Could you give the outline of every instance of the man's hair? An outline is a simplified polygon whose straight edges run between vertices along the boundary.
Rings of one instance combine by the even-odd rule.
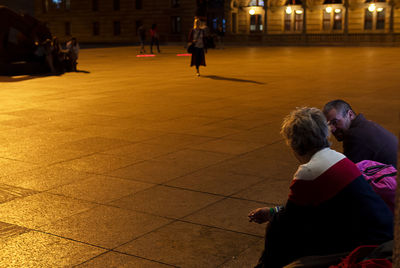
[[[354,110],[352,108],[348,103],[343,100],[339,99],[328,102],[327,105],[326,103],[323,109],[323,113],[325,114],[329,113],[332,109],[335,109],[339,114],[339,112],[343,115],[341,116],[345,116],[349,110],[353,111],[354,115],[355,114]]]
[[[302,107],[303,108],[298,108],[285,117],[281,129],[281,133],[284,137],[288,145],[290,145],[293,150],[300,155],[304,155],[313,150],[318,150],[331,146],[328,140],[329,134],[329,128],[327,124],[326,119],[321,110],[316,108]]]

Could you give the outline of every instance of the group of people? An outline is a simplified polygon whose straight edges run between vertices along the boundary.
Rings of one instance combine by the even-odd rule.
[[[191,61],[190,66],[196,66],[196,75],[200,77],[200,66],[206,66],[205,57],[205,53],[207,52],[207,48],[210,46],[209,42],[209,33],[208,28],[200,19],[196,17],[194,21],[194,25],[189,34],[188,41],[188,46],[193,45],[193,50],[191,53]],[[149,32],[151,37],[150,46],[150,53],[153,54],[153,46],[155,45],[158,53],[160,53],[159,42],[159,36],[157,26],[156,24],[153,24]],[[145,45],[146,39],[146,30],[143,24],[138,27],[137,31],[137,35],[139,40],[140,46],[140,54],[146,53]],[[217,31],[218,41],[221,47],[223,47],[223,38],[224,34],[223,29],[221,25],[218,25]]]
[[[77,71],[77,62],[79,55],[80,46],[76,38],[72,38],[65,43],[65,49],[59,41],[57,37],[53,37],[52,40],[48,39],[41,43],[37,42],[35,43],[36,47],[34,54],[34,60],[42,63],[47,66],[50,72],[55,73],[63,73],[69,71]]]
[[[348,103],[342,100],[334,100],[326,104],[322,109],[304,107],[294,110],[284,119],[281,129],[281,133],[300,164],[290,185],[288,199],[284,205],[275,207],[264,207],[253,210],[248,215],[250,221],[258,223],[268,222],[266,230],[264,250],[256,268],[295,267],[327,267],[340,263],[342,258],[357,247],[363,245],[380,245],[393,239],[393,213],[379,195],[376,194],[355,164],[363,160],[372,160],[397,167],[397,158],[398,140],[392,133],[376,123],[366,119],[362,114],[357,114]],[[343,153],[332,150],[328,139],[330,131],[338,141],[343,142]]]
[[[159,53],[161,52],[159,46],[159,36],[157,26],[156,24],[152,24],[151,28],[149,31],[151,39],[150,44],[150,53],[153,54],[153,45],[155,45],[157,49],[158,54]],[[140,53],[146,53],[145,47],[146,35],[146,30],[143,24],[138,27],[137,34],[139,38],[140,46]]]

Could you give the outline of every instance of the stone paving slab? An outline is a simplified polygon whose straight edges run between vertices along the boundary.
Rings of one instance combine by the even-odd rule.
[[[222,268],[251,267],[256,264],[262,249],[265,226],[247,222],[248,210],[265,205],[280,204],[285,201],[292,176],[298,165],[279,133],[282,120],[294,107],[305,106],[321,107],[330,99],[343,98],[351,103],[356,112],[361,112],[397,135],[400,130],[400,64],[400,48],[386,47],[229,47],[219,50],[210,50],[206,56],[207,67],[201,67],[201,76],[196,78],[194,69],[189,67],[189,57],[177,57],[177,53],[185,52],[184,48],[169,46],[154,57],[136,58],[137,47],[122,47],[82,49],[77,72],[54,76],[36,76],[0,77],[0,267],[7,267],[193,267]],[[332,139],[332,147],[341,151],[341,145]]]

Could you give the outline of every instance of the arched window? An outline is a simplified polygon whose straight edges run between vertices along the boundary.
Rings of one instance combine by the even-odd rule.
[[[264,0],[252,0],[249,2],[249,6],[264,6]]]
[[[284,31],[293,31],[298,32],[302,31],[303,27],[304,13],[301,0],[289,0],[286,2],[286,6],[283,12],[284,12]]]
[[[323,14],[322,20],[322,26],[323,30],[327,31],[336,30],[342,30],[343,20],[343,14],[344,10],[342,5],[338,4],[330,3],[332,4],[326,4],[324,9],[322,10]]]
[[[364,29],[367,30],[384,30],[385,28],[386,9],[385,6],[380,6],[383,4],[377,5],[375,3],[371,3],[365,10],[364,17]]]

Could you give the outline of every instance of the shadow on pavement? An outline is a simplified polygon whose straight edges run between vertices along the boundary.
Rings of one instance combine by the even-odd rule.
[[[14,76],[10,75],[6,75],[4,76],[0,75],[0,82],[16,82],[28,80],[45,77],[50,76],[57,76],[56,74],[52,74],[36,75],[27,75],[21,74],[23,75],[18,75]]]
[[[90,72],[91,71],[81,70],[77,70],[74,72],[80,73],[84,73],[89,74]]]
[[[0,74],[0,82],[16,82],[34,79],[46,77],[51,76],[61,76],[65,74],[66,73],[46,73],[44,74],[24,74],[8,75],[4,75]],[[81,73],[90,74],[90,71],[82,70],[77,70],[76,73]]]
[[[238,79],[236,78],[224,77],[213,75],[204,75],[206,76],[201,76],[203,77],[212,79],[217,80],[224,80],[238,82],[250,83],[261,84],[266,84],[264,83],[252,80]]]

